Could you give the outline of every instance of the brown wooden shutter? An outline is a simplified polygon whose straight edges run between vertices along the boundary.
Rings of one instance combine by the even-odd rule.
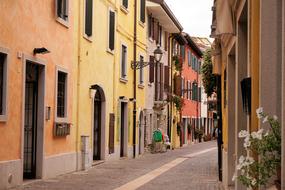
[[[168,34],[169,33],[165,32],[164,39],[164,50],[167,51],[168,47]]]
[[[149,70],[149,82],[152,83],[154,82],[154,67],[155,67],[154,63],[155,65],[154,60],[154,56],[150,56],[149,61],[150,61]]]
[[[114,113],[110,113],[109,118],[109,154],[115,153],[113,152],[115,151],[114,148],[115,150],[114,143],[114,136],[115,130],[114,132],[115,128],[114,126],[115,122],[115,117]]]
[[[156,43],[158,43],[159,35],[159,23],[158,22],[154,22],[154,39],[152,39],[156,41]]]
[[[158,90],[159,85],[158,72],[158,68],[159,70],[158,66],[159,66],[157,62],[155,64],[155,100],[158,100],[159,88]]]
[[[85,3],[86,3],[85,6],[86,10],[85,8],[85,34],[88,36],[92,36],[92,28],[93,20],[92,22],[93,18],[93,0],[86,0]]]
[[[110,50],[114,50],[114,46],[115,30],[115,12],[111,11],[109,13],[110,18],[109,19],[109,48]]]
[[[169,90],[169,66],[164,66],[164,81],[165,91],[168,92]]]
[[[164,67],[162,62],[160,65],[160,100],[163,100],[163,89],[164,91],[163,79]]]
[[[182,78],[179,76],[175,76],[174,79],[174,93],[179,96],[181,96],[181,92],[182,92],[181,88]]]

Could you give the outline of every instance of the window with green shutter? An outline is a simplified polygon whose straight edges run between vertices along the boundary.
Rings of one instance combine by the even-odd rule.
[[[112,52],[114,50],[115,36],[115,12],[111,10],[109,12],[109,48]]]
[[[56,0],[56,9],[57,17],[58,17],[66,21],[68,21],[68,0]]]
[[[140,6],[140,21],[143,23],[145,23],[145,12],[146,0],[141,0],[140,3],[141,1]]]
[[[122,4],[127,10],[128,6],[128,0],[122,0]]]
[[[92,35],[93,18],[93,0],[85,0],[85,34],[89,37],[93,36]]]

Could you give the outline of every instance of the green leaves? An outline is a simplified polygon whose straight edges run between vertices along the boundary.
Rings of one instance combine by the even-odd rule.
[[[201,68],[202,77],[203,85],[205,89],[205,92],[209,98],[215,91],[216,87],[216,78],[214,74],[212,74],[213,68],[211,58],[211,49],[209,49],[205,51],[203,57],[204,62]]]

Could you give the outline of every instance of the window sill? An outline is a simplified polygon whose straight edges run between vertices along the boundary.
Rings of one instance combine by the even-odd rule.
[[[152,87],[152,83],[148,83],[148,86],[151,87]]]
[[[114,50],[110,50],[109,48],[106,50],[109,54],[114,55]]]
[[[92,43],[93,41],[92,36],[90,36],[90,37],[85,34],[83,36],[84,40],[85,38],[88,42]]]
[[[139,21],[139,25],[144,28],[145,28],[145,23],[144,23],[141,21]]]
[[[153,43],[155,41],[150,37],[148,38],[149,42]]]
[[[129,81],[125,78],[122,78],[121,76],[120,81],[120,82],[125,84]]]
[[[67,117],[63,118],[55,117],[55,123],[69,123],[68,120],[68,118]]]
[[[58,18],[57,16],[56,21],[67,28],[69,28],[69,24],[68,20],[65,20],[59,17]]]
[[[138,84],[138,88],[143,89],[145,87],[144,84]]]
[[[127,8],[122,5],[121,4],[120,8],[123,13],[128,14],[129,12],[128,8]]]
[[[0,115],[0,122],[7,122],[7,115]]]

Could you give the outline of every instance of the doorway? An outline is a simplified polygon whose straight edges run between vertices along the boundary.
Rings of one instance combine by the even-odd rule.
[[[95,95],[94,102],[94,122],[93,135],[94,133],[93,140],[93,160],[100,160],[101,158],[101,117],[102,99],[99,91],[97,91]]]
[[[44,95],[45,81],[44,66],[35,63],[27,60],[25,66],[25,76],[24,87],[25,91],[24,96],[24,114],[23,137],[23,179],[31,179],[40,178],[42,173],[43,147],[43,136],[44,114]]]
[[[127,110],[126,112],[127,103],[123,102],[119,103],[121,104],[121,110],[120,119],[121,117],[120,123],[121,127],[120,140],[120,157],[124,157],[127,156],[127,142],[128,144],[127,137]]]

